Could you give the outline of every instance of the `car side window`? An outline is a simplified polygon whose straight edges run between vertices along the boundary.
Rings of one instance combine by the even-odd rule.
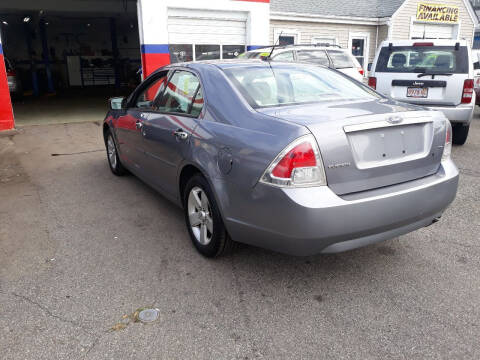
[[[310,51],[304,50],[299,50],[301,51],[297,51],[297,55],[298,61],[312,63],[327,66],[329,66],[329,60],[327,56],[325,51],[321,50]]]
[[[134,107],[144,109],[153,109],[154,107],[153,103],[156,98],[163,93],[166,83],[168,79],[168,72],[166,71],[160,75],[155,81],[144,89],[137,97],[134,104]]]
[[[201,90],[199,79],[192,73],[188,71],[178,70],[173,75],[168,83],[164,92],[163,96],[158,103],[156,110],[163,112],[167,112],[185,114],[190,114],[197,117],[200,113],[203,106],[203,94]]]
[[[294,56],[293,51],[286,51],[274,56],[273,56],[272,60],[277,61],[294,62]]]

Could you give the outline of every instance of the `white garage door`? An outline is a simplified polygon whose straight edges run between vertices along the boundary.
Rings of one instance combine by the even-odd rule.
[[[445,24],[439,24],[417,23],[413,23],[411,34],[411,39],[454,39],[457,37],[454,35],[455,29],[455,25]]]
[[[242,45],[246,45],[246,26],[247,14],[243,12],[208,11],[184,9],[169,9],[168,14],[168,32],[170,44],[214,44],[225,45],[229,44]]]

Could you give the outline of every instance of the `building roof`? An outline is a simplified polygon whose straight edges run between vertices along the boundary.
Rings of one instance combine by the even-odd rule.
[[[343,16],[367,18],[380,18],[392,16],[395,12],[402,4],[405,0],[270,0],[270,8],[272,12],[286,12],[290,13],[315,15],[332,16]]]

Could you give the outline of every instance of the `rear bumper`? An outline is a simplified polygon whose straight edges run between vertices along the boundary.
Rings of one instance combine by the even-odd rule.
[[[473,100],[471,104],[460,105],[456,106],[425,106],[431,110],[435,110],[443,112],[446,117],[453,123],[459,123],[470,124],[473,115],[475,104]]]
[[[424,178],[401,184],[341,197],[332,192],[328,187],[323,187],[288,189],[277,188],[259,183],[252,192],[251,198],[235,200],[243,203],[245,212],[237,218],[226,218],[225,223],[230,234],[234,240],[298,256],[345,251],[399,236],[430,224],[439,217],[455,197],[458,185],[458,170],[450,159],[442,164],[437,174]]]

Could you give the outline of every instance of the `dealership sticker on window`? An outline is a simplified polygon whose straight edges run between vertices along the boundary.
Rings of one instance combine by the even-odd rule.
[[[441,4],[425,3],[418,3],[417,9],[416,20],[421,21],[429,22],[448,23],[455,24],[459,22],[459,9],[457,6],[453,6]]]

